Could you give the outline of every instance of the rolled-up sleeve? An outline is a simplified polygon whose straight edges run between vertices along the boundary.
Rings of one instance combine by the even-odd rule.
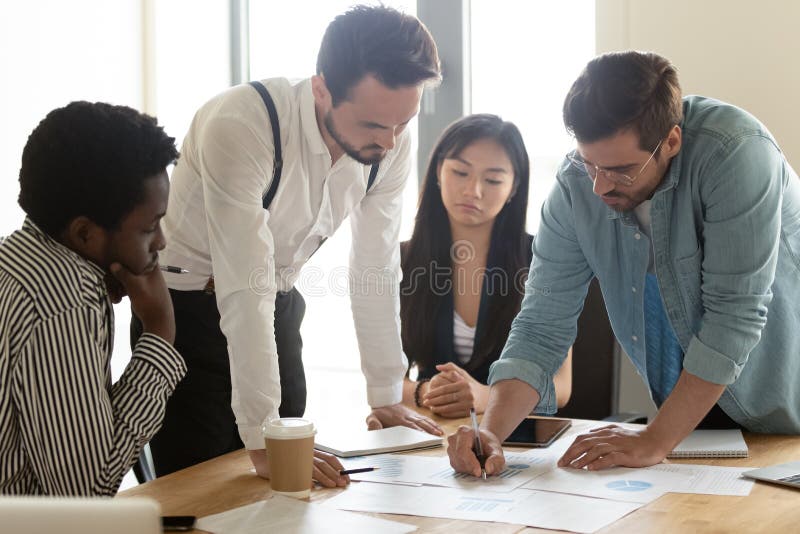
[[[703,221],[702,299],[703,315],[699,330],[692,339],[684,358],[684,367],[686,371],[707,381],[719,384],[731,384],[738,378],[767,321],[768,306],[772,298],[771,287],[774,279],[780,240],[783,167],[784,161],[778,148],[771,139],[762,134],[752,134],[733,139],[707,164],[710,170],[701,183],[704,212]]]
[[[556,184],[542,208],[540,227],[533,244],[533,257],[520,312],[513,321],[510,333],[500,359],[491,366],[489,384],[508,379],[518,379],[527,383],[539,393],[540,399],[535,412],[550,414],[556,412],[556,399],[553,379],[577,333],[577,321],[593,274],[580,247],[574,228],[570,195],[563,178],[559,176]]]
[[[350,281],[351,305],[361,357],[361,366],[367,382],[367,395],[370,406],[377,407],[399,403],[402,399],[402,385],[408,363],[402,349],[399,314],[399,291],[400,267],[399,234],[402,212],[402,195],[410,168],[410,139],[406,132],[400,139],[395,153],[384,174],[379,177],[374,186],[353,211],[351,222],[352,234],[352,246],[350,260]]]

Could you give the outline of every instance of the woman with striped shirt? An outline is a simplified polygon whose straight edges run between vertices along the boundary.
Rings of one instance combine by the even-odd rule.
[[[47,115],[30,136],[22,154],[19,203],[27,215],[22,227],[0,243],[0,494],[29,494],[89,496],[113,495],[142,448],[161,425],[167,399],[185,372],[184,361],[172,346],[176,328],[170,298],[158,264],[158,252],[165,244],[159,223],[167,207],[169,183],[165,169],[178,155],[172,138],[153,119],[130,108],[99,103],[74,102]],[[144,331],[121,378],[112,385],[110,365],[114,326],[113,303],[127,293],[135,313],[144,321]]]
[[[403,279],[401,283],[401,311],[403,348],[411,363],[417,367],[418,381],[405,380],[403,402],[429,408],[435,414],[446,417],[466,416],[472,406],[481,414],[488,401],[490,365],[499,358],[508,336],[512,320],[519,311],[531,256],[532,237],[525,232],[529,177],[529,160],[522,138],[516,126],[493,115],[481,114],[465,117],[451,124],[439,140],[430,158],[411,240],[401,245]],[[555,377],[555,391],[559,408],[568,402],[571,391],[571,354]]]

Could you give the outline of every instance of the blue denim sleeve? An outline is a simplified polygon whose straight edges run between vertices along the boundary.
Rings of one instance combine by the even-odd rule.
[[[500,359],[491,366],[489,384],[506,379],[521,379],[539,392],[540,400],[535,413],[555,414],[556,404],[553,377],[563,362],[569,348],[576,336],[578,318],[593,274],[584,256],[575,233],[573,220],[574,214],[567,181],[571,177],[559,175],[555,186],[542,208],[540,227],[533,244],[533,257],[520,312],[513,322],[509,336]]]
[[[774,141],[764,134],[750,134],[732,139],[718,152],[717,161],[709,161],[710,172],[700,180],[700,193],[704,210],[703,228],[702,293],[703,317],[698,331],[691,341],[684,359],[684,370],[707,381],[719,384],[731,384],[736,380],[747,361],[749,354],[758,342],[767,320],[768,306],[772,298],[771,287],[774,280],[779,246],[784,167],[783,158]]]

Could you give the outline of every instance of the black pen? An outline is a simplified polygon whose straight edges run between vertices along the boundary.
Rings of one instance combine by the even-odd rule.
[[[159,265],[160,270],[171,273],[178,274],[187,274],[190,272],[187,270],[179,267],[168,265]]]
[[[347,475],[367,472],[371,472],[379,469],[379,467],[366,467],[364,468],[359,468],[355,469],[343,470],[339,471],[339,475]]]
[[[481,468],[481,476],[484,481],[487,477],[485,467],[485,463],[486,459],[482,449],[478,424],[475,409],[471,407],[470,414],[473,430],[475,434],[474,445],[474,450]]]

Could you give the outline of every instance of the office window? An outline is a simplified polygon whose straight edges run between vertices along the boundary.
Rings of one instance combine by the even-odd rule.
[[[79,2],[65,2],[57,0],[30,0],[32,1],[3,3],[0,9],[0,71],[3,81],[0,85],[0,146],[0,235],[7,235],[21,226],[24,214],[17,204],[19,189],[18,179],[22,152],[30,133],[49,111],[75,100],[102,101],[139,107],[142,97],[140,0],[127,0],[110,3],[102,0],[83,0]],[[102,25],[92,22],[102,20]]]
[[[595,54],[595,0],[555,0],[528,2],[509,0],[474,0],[471,4],[472,113],[493,113],[515,123],[523,135],[531,160],[531,178],[528,215],[528,231],[534,233],[538,227],[541,206],[555,182],[555,170],[565,154],[574,147],[574,140],[566,133],[561,117],[563,101],[568,89],[583,67]]]

